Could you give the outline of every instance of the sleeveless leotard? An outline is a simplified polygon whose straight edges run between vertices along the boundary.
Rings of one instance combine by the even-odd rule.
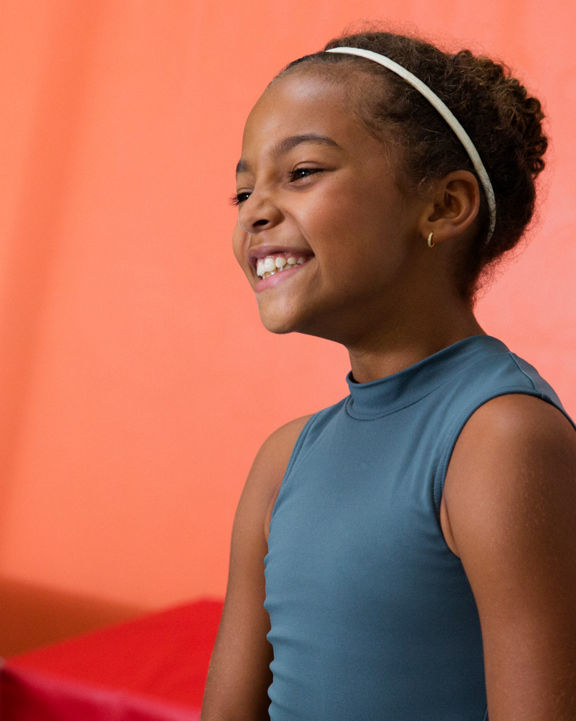
[[[466,421],[479,406],[495,396],[512,393],[535,395],[563,410],[555,393],[533,368],[510,352],[502,342],[487,336],[472,336],[397,374],[361,385],[348,376],[350,396],[311,417],[295,445],[272,515],[266,564],[266,607],[271,619],[269,638],[274,650],[273,682],[269,690],[271,721],[482,721],[487,717],[481,636],[476,605],[460,560],[449,550],[441,531],[439,512],[444,480],[453,447]]]

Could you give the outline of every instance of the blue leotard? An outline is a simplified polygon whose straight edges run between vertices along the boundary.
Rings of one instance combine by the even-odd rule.
[[[453,447],[466,421],[479,406],[498,395],[514,393],[530,394],[562,408],[556,394],[532,367],[513,354],[500,341],[488,336],[474,336],[459,342],[393,376],[360,385],[349,376],[350,396],[311,417],[295,445],[272,515],[266,566],[266,606],[272,623],[269,637],[273,650],[270,721],[483,721],[487,715],[480,627],[476,605],[460,560],[449,550],[441,531],[439,512],[443,484]]]

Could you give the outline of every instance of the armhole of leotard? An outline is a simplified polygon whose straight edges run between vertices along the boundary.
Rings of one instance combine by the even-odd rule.
[[[302,447],[309,432],[319,414],[317,413],[309,418],[300,432],[292,450],[290,456],[289,461],[281,481],[280,487],[275,500],[270,518],[270,524],[271,524],[275,514],[278,503],[285,490],[287,481],[292,471],[294,465],[301,451]]]
[[[506,395],[526,395],[538,398],[558,409],[567,419],[576,430],[576,425],[561,404],[546,394],[536,389],[508,387],[492,393],[466,410],[449,429],[446,434],[443,447],[435,473],[432,487],[434,509],[438,526],[442,535],[440,510],[445,481],[450,461],[456,444],[467,422],[477,410],[488,402],[498,397]]]

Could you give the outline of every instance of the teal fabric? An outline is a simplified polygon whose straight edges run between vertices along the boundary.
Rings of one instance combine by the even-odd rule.
[[[476,605],[460,561],[446,545],[440,528],[439,511],[444,480],[453,447],[465,422],[478,407],[495,396],[512,393],[532,394],[563,409],[555,393],[532,367],[514,355],[496,338],[474,335],[397,374],[361,385],[348,376],[350,396],[311,417],[294,448],[272,515],[266,566],[266,608],[272,621],[269,639],[274,649],[273,682],[270,688],[270,721],[483,721],[486,711],[481,635]]]

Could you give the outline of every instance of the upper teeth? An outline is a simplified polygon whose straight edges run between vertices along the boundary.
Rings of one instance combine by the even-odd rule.
[[[257,260],[256,272],[259,278],[263,278],[268,277],[289,267],[302,264],[306,262],[306,258],[301,256],[285,255],[270,255]]]

